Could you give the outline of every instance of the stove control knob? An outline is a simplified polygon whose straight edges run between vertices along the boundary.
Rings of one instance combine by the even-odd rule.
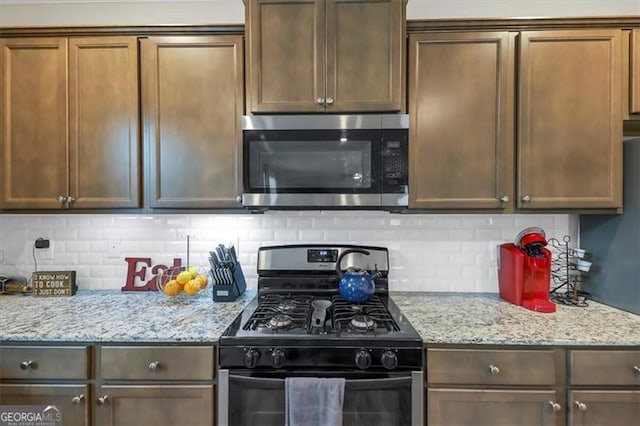
[[[398,361],[397,356],[394,352],[390,350],[387,350],[382,353],[381,358],[381,362],[384,367],[389,370],[392,370],[396,368],[398,364]]]
[[[371,361],[371,356],[369,352],[363,349],[361,349],[356,353],[355,358],[355,362],[358,368],[364,370],[370,367],[372,360]]]
[[[244,355],[244,363],[247,368],[255,368],[260,358],[260,353],[255,349],[251,348],[246,351]]]
[[[280,348],[276,348],[272,350],[271,359],[271,363],[272,367],[277,369],[282,367],[283,365],[286,360],[285,351]]]

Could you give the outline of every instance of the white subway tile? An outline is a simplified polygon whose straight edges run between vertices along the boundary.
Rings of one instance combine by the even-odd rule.
[[[89,252],[90,248],[90,241],[68,241],[63,245],[67,253],[84,253]]]

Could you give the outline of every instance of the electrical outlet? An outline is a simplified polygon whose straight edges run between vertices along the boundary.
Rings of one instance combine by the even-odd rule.
[[[108,242],[108,252],[107,257],[110,258],[119,258],[121,255],[121,241],[118,239],[109,239]]]
[[[49,244],[48,247],[44,248],[40,248],[36,250],[36,256],[37,256],[39,260],[53,260],[54,258],[54,244],[53,240],[49,240]]]

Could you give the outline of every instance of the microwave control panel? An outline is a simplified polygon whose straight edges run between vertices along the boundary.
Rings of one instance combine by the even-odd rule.
[[[383,192],[404,192],[407,184],[408,176],[408,148],[406,131],[400,130],[394,131],[385,131],[384,139],[382,149],[382,160]]]

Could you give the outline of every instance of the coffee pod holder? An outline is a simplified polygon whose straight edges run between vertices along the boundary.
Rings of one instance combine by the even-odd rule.
[[[562,238],[562,242],[555,238],[548,239],[548,246],[553,253],[553,258],[551,268],[552,289],[549,293],[552,301],[566,305],[581,307],[586,307],[590,293],[581,290],[583,283],[587,280],[592,264],[590,260],[590,254],[583,249],[570,247],[571,238],[568,234]]]
[[[241,266],[239,262],[234,262],[229,267],[212,269],[210,271],[210,276],[213,298],[214,301],[219,302],[233,302],[246,291],[246,281]]]

